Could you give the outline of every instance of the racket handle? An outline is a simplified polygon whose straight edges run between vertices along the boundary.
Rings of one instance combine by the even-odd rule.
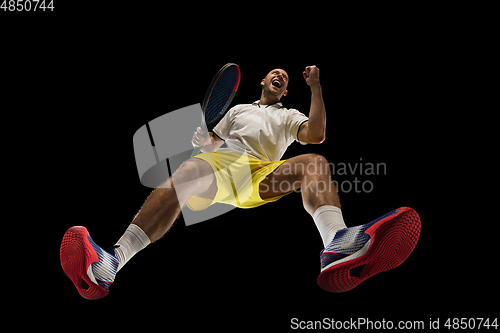
[[[191,157],[198,155],[200,153],[201,149],[200,147],[195,147],[192,154],[191,153]]]

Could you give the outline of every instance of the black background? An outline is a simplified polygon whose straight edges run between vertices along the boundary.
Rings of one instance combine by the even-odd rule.
[[[318,28],[295,17],[286,18],[287,31],[275,31],[271,22],[284,20],[280,17],[257,17],[248,25],[233,24],[219,45],[213,36],[229,23],[199,24],[193,17],[188,25],[164,23],[181,17],[165,10],[162,15],[109,11],[92,15],[61,7],[59,14],[29,14],[30,29],[16,35],[10,33],[12,45],[6,62],[19,66],[8,80],[11,98],[16,99],[17,121],[31,125],[25,132],[36,136],[36,150],[26,182],[35,184],[22,211],[36,214],[36,235],[42,230],[44,245],[30,260],[43,274],[43,285],[27,288],[23,294],[24,304],[52,309],[56,325],[69,328],[83,320],[109,322],[108,331],[134,324],[163,329],[182,326],[189,329],[216,328],[238,331],[244,328],[288,329],[292,318],[303,320],[366,318],[373,320],[423,320],[428,327],[428,319],[455,317],[493,317],[489,304],[499,296],[490,262],[495,253],[486,250],[491,243],[475,231],[461,211],[466,210],[467,196],[458,177],[455,134],[449,120],[457,109],[468,102],[457,88],[463,81],[464,70],[456,71],[459,33],[448,30],[424,31],[417,25],[401,29],[401,25],[376,22],[359,25],[354,22]],[[273,68],[284,68],[290,76],[289,95],[281,99],[284,105],[308,114],[311,94],[301,74],[306,65],[318,65],[328,120],[326,140],[322,145],[291,145],[283,158],[311,152],[323,155],[332,163],[385,163],[387,174],[371,176],[357,174],[332,177],[339,181],[368,180],[374,184],[372,193],[339,193],[346,226],[362,225],[396,208],[404,206],[415,208],[422,220],[421,236],[414,252],[401,267],[372,277],[348,293],[336,294],[325,292],[316,284],[322,241],[310,216],[302,208],[300,194],[289,195],[275,203],[248,210],[234,210],[218,218],[186,228],[181,217],[165,237],[136,255],[119,273],[108,297],[98,301],[83,300],[61,270],[58,255],[60,242],[65,231],[73,225],[86,225],[94,240],[104,248],[115,244],[151,191],[140,184],[134,158],[132,138],[136,130],[149,121],[168,112],[200,102],[213,75],[228,61],[240,65],[242,81],[232,105],[259,100],[261,79]],[[294,26],[304,27],[295,33]]]

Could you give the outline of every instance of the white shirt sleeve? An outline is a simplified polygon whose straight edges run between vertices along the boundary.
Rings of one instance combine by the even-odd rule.
[[[308,121],[308,117],[306,116],[302,113],[295,109],[289,109],[290,115],[288,118],[287,125],[287,130],[289,134],[294,140],[299,141],[298,137],[298,133],[300,129],[300,127],[304,122]]]
[[[214,126],[213,132],[220,138],[224,140],[228,139],[231,127],[232,119],[232,113],[236,106],[229,110],[215,127]]]

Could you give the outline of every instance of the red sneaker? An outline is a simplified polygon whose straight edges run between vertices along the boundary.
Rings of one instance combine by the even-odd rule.
[[[93,242],[86,228],[81,226],[74,226],[67,230],[63,237],[60,249],[60,259],[63,270],[73,283],[82,297],[89,299],[98,299],[107,296],[109,288],[114,281],[119,263],[119,259],[112,254],[105,251]]]
[[[420,218],[416,211],[408,207],[401,207],[367,224],[350,228],[339,230],[330,244],[320,253],[321,263],[321,272],[317,280],[320,287],[327,291],[334,292],[344,292],[352,289],[370,277],[381,272],[397,267],[406,260],[415,247],[419,237],[421,228]]]

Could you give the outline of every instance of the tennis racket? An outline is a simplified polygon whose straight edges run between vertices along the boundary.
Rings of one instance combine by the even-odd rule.
[[[225,115],[232,100],[239,86],[241,74],[239,66],[233,63],[228,63],[220,69],[212,80],[203,100],[201,108],[202,108],[202,128],[205,126],[210,133],[213,129]],[[191,156],[192,157],[198,155],[201,149],[200,147],[195,147]]]

